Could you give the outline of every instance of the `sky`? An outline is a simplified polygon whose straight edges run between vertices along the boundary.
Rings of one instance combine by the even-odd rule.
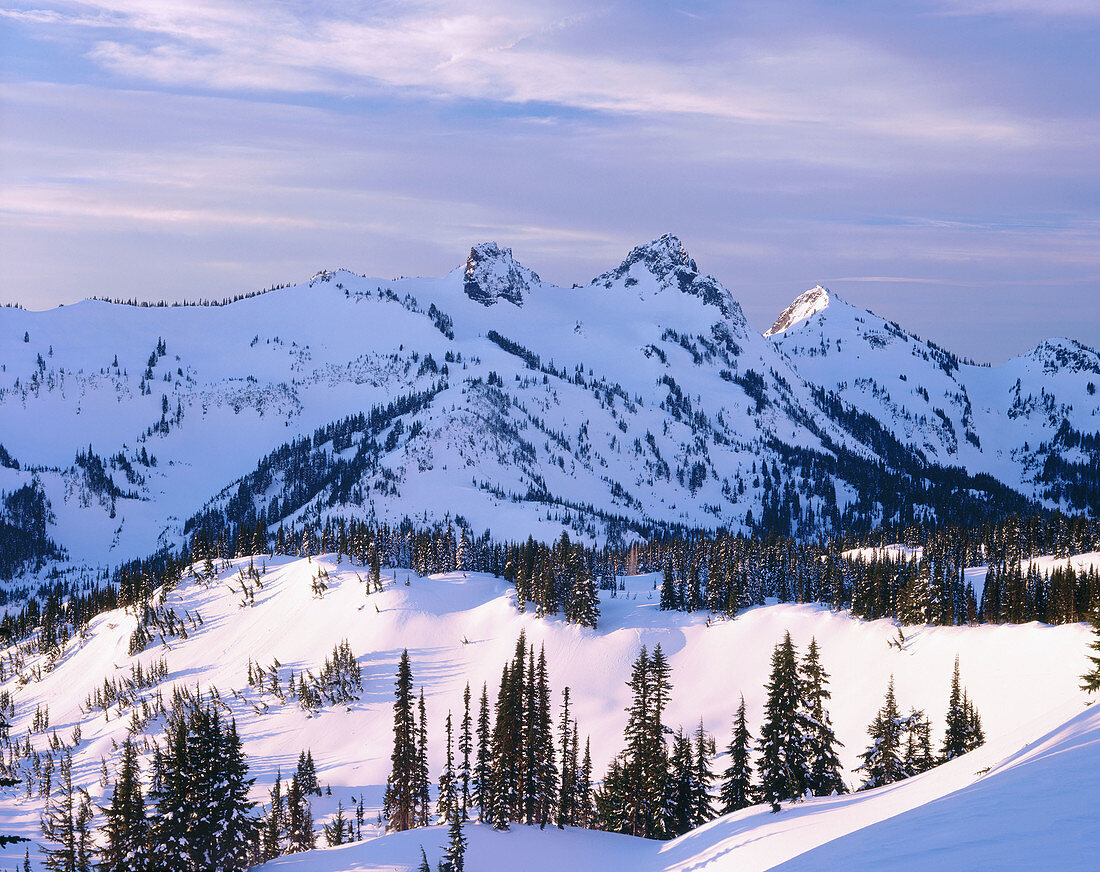
[[[548,281],[569,287],[616,265],[633,246],[670,231],[679,236],[702,270],[722,280],[762,331],[798,293],[818,283],[966,357],[997,363],[1055,335],[1100,347],[1100,5],[1083,0],[775,0],[768,2],[582,2],[575,0],[352,2],[285,0],[0,0],[0,300],[40,310],[94,295],[141,299],[220,298],[342,267],[373,276],[441,275],[462,264],[472,243],[497,240]]]

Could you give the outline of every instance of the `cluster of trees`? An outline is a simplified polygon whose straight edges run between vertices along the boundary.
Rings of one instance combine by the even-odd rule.
[[[423,694],[416,695],[408,651],[403,652],[397,672],[394,708],[394,741],[383,811],[388,829],[396,832],[439,822],[450,826],[450,841],[443,867],[460,872],[464,848],[463,823],[475,818],[505,831],[512,824],[590,826],[594,823],[592,796],[592,766],[588,742],[581,755],[577,720],[572,716],[569,689],[565,689],[555,737],[548,666],[544,650],[537,654],[520,633],[512,660],[504,665],[496,701],[491,707],[487,685],[483,685],[475,717],[471,687],[466,686],[462,716],[457,727],[449,711],[445,721],[445,763],[439,778],[437,799],[433,804],[427,759],[428,731]]]
[[[153,760],[148,797],[143,794],[137,747],[131,739],[124,743],[109,805],[102,810],[104,820],[96,840],[92,826],[94,815],[88,793],[73,781],[71,749],[65,749],[60,759],[57,778],[50,787],[42,822],[47,868],[53,872],[151,872],[162,869],[203,872],[214,869],[243,872],[258,856],[257,826],[248,795],[252,782],[234,721],[226,722],[215,705],[197,704],[187,709],[172,712]]]
[[[870,619],[893,618],[903,622],[947,625],[1039,621],[1058,623],[1078,622],[1100,606],[1100,573],[1059,565],[1047,575],[1019,563],[1034,554],[1068,555],[1092,550],[1100,540],[1100,519],[1044,513],[977,525],[915,524],[817,542],[682,530],[625,546],[611,544],[596,548],[563,537],[553,545],[500,542],[485,534],[474,537],[461,519],[426,529],[408,522],[395,526],[331,517],[320,523],[269,529],[254,518],[249,524],[198,524],[187,548],[163,551],[118,567],[110,578],[58,577],[41,585],[19,608],[0,615],[0,633],[19,640],[40,631],[40,646],[56,650],[95,615],[107,609],[144,603],[158,586],[175,584],[191,561],[207,561],[212,573],[215,560],[262,553],[307,556],[329,552],[370,568],[372,585],[378,590],[381,565],[408,567],[421,574],[462,570],[488,572],[515,582],[522,608],[530,601],[541,614],[564,614],[566,619],[590,627],[599,622],[596,587],[615,592],[620,575],[661,571],[661,607],[689,611],[701,609],[730,616],[771,599],[781,602],[818,602]],[[920,560],[888,555],[874,550],[895,541],[924,549]],[[360,426],[370,426],[368,416],[342,430],[334,426],[314,437],[341,444]],[[963,570],[988,564],[988,575],[980,598]],[[865,557],[844,557],[846,550],[870,549]]]
[[[384,803],[388,828],[397,831],[438,822],[451,824],[454,839],[461,835],[461,823],[474,817],[504,830],[512,823],[588,827],[648,838],[667,839],[684,833],[717,816],[766,801],[777,812],[783,802],[848,792],[837,751],[841,747],[828,714],[829,680],[815,639],[800,657],[788,633],[773,652],[763,724],[756,742],[749,731],[743,697],[736,714],[724,772],[710,770],[716,747],[701,721],[689,736],[681,727],[674,733],[664,719],[672,689],[670,666],[659,645],[651,653],[643,646],[632,668],[623,750],[614,758],[602,783],[594,788],[588,746],[578,766],[578,728],[570,714],[568,689],[564,695],[557,742],[553,736],[545,655],[537,656],[521,634],[513,660],[505,665],[492,717],[485,687],[475,721],[467,686],[463,716],[456,732],[449,712],[445,724],[446,757],[433,814],[427,759],[428,729],[421,695],[416,696],[408,652],[403,653],[397,674],[392,766]],[[984,740],[978,714],[961,686],[957,661],[949,699],[945,739],[940,753],[932,753],[930,723],[921,710],[900,714],[891,680],[884,705],[868,728],[872,743],[861,756],[859,789],[871,789],[909,777],[978,747]]]

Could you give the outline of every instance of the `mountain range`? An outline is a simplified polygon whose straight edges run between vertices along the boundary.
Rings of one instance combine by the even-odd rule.
[[[473,246],[464,264],[441,278],[378,279],[340,269],[221,305],[140,305],[91,300],[43,312],[0,308],[0,534],[23,541],[20,560],[72,559],[103,566],[184,541],[206,523],[290,524],[334,515],[392,523],[453,521],[500,538],[555,538],[564,527],[591,541],[702,527],[808,536],[939,518],[963,521],[1036,510],[1096,511],[1100,454],[1100,353],[1069,339],[1053,339],[997,367],[974,364],[817,286],[798,297],[764,336],[750,326],[732,292],[701,271],[676,236],[666,235],[633,249],[618,266],[572,289],[549,285],[495,242]]]

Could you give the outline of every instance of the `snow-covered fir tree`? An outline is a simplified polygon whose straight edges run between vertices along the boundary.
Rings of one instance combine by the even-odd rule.
[[[747,724],[744,697],[743,694],[735,717],[732,736],[727,749],[729,763],[722,777],[719,799],[722,813],[726,814],[753,805],[755,801],[756,791],[753,785],[751,756],[752,740]]]

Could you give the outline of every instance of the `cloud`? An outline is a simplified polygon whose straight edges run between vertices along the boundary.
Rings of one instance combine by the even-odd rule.
[[[1046,19],[1075,19],[1088,18],[1100,19],[1100,6],[1093,0],[942,0],[940,8],[952,15],[963,16],[998,15],[1032,17]]]
[[[112,28],[112,38],[95,39],[86,56],[116,75],[163,86],[291,94],[400,95],[512,105],[547,104],[575,110],[642,115],[709,117],[732,123],[783,128],[792,135],[813,136],[820,130],[841,130],[887,140],[1030,146],[1049,133],[1034,119],[969,100],[899,54],[850,35],[790,32],[786,34],[741,32],[736,17],[703,23],[687,20],[692,38],[672,47],[661,42],[659,21],[643,22],[642,45],[621,40],[617,22],[578,6],[518,3],[507,7],[450,2],[365,5],[337,14],[318,15],[310,4],[167,2],[136,0],[102,3],[92,1],[20,13],[29,25]]]

